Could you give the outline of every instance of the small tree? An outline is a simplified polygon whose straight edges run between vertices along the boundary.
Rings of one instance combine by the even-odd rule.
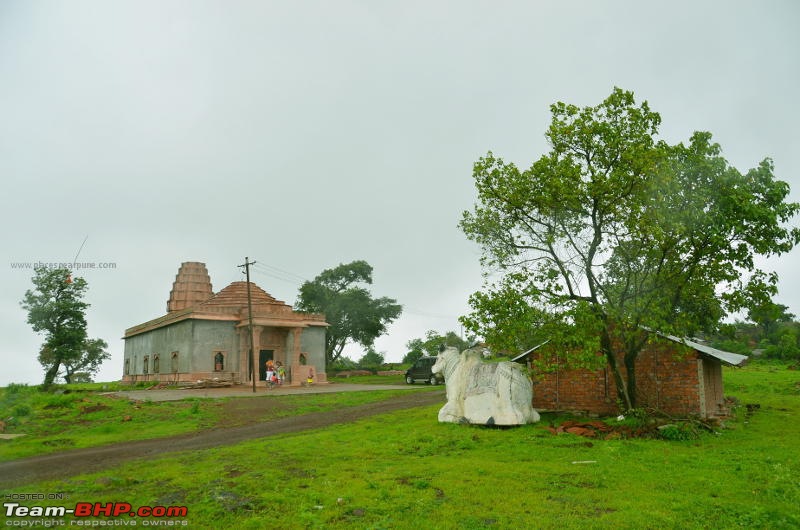
[[[35,331],[44,335],[45,341],[41,347],[38,359],[45,369],[43,390],[50,389],[63,366],[65,381],[70,382],[72,374],[78,371],[93,373],[97,370],[102,362],[109,357],[106,343],[99,339],[88,339],[85,312],[89,305],[82,300],[88,287],[84,278],[72,278],[70,269],[61,268],[55,269],[37,268],[32,279],[35,289],[27,291],[20,305],[29,312],[27,321]]]
[[[409,340],[406,344],[408,351],[402,359],[402,363],[413,363],[426,354],[423,348],[423,340],[419,338]]]
[[[442,335],[433,330],[428,330],[424,339],[418,338],[408,341],[406,345],[409,351],[403,359],[404,363],[410,362],[412,363],[424,355],[431,356],[436,356],[442,346],[450,346],[455,347],[460,351],[467,349],[470,345],[468,341],[462,339],[459,335],[452,331],[449,331]]]
[[[366,370],[377,371],[383,364],[385,359],[385,355],[376,351],[373,347],[368,347],[366,352],[358,362],[358,368]]]
[[[373,298],[369,291],[362,285],[372,285],[372,267],[365,261],[355,261],[348,264],[342,264],[332,269],[323,270],[314,280],[301,285],[296,308],[301,311],[320,313],[324,313],[329,326],[326,331],[326,359],[328,364],[335,362],[341,355],[346,344],[351,340],[365,347],[372,346],[376,338],[385,333],[389,324],[399,317],[403,308],[395,300],[387,297]]]
[[[79,359],[62,359],[63,371],[59,371],[58,375],[64,378],[66,383],[81,382],[90,382],[92,376],[99,368],[102,363],[111,356],[107,351],[108,345],[103,339],[88,339],[84,342],[83,349],[84,353]],[[39,362],[44,366],[51,366],[57,361],[51,348],[43,345],[38,358]]]
[[[748,310],[748,319],[759,327],[762,335],[757,339],[761,340],[765,339],[775,345],[779,341],[778,331],[781,324],[792,322],[795,316],[788,312],[788,307],[784,305],[774,303],[770,300]]]

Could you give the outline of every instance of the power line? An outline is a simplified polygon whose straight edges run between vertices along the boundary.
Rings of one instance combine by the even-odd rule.
[[[261,264],[259,264],[254,267],[254,272],[282,281],[296,285],[299,285],[309,280],[307,280],[301,276],[272,266]]]
[[[303,282],[296,280],[293,278],[289,278],[263,270],[253,267],[253,273],[268,277],[274,280],[279,280],[283,282],[289,283],[293,285],[298,286]]]
[[[291,277],[295,278],[299,281],[308,281],[307,279],[293,272],[289,271],[267,264],[259,263],[256,268],[264,269]]]

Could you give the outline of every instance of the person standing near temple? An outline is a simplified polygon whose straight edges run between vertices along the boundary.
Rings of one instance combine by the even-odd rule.
[[[275,375],[275,367],[272,359],[266,360],[266,384],[267,388],[272,388],[273,384],[273,378]]]
[[[282,362],[278,361],[276,364],[276,371],[279,385],[282,385],[284,381],[286,373],[285,371],[285,367],[283,366]]]

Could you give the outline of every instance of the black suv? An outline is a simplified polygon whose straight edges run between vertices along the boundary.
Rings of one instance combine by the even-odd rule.
[[[412,384],[416,381],[424,381],[432,385],[436,385],[444,382],[444,379],[441,373],[434,374],[431,369],[437,360],[437,357],[421,357],[405,372],[405,380],[407,384]]]

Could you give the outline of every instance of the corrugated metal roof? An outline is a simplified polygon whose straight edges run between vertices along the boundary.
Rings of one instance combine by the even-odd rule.
[[[527,356],[542,346],[543,346],[551,341],[548,339],[540,344],[522,353],[511,359],[512,362],[521,362]]]
[[[717,359],[726,364],[733,366],[742,366],[749,357],[742,355],[716,349],[693,341],[686,338],[682,339],[674,336],[658,332],[654,332],[659,336],[680,344],[682,344],[703,354]],[[512,358],[513,362],[522,362],[524,358],[539,348],[551,341],[548,340]],[[646,330],[652,332],[651,330]]]
[[[749,358],[746,356],[720,350],[693,341],[686,338],[682,339],[674,336],[661,333],[656,333],[660,336],[677,343],[682,344],[695,350],[701,353],[715,358],[731,366],[741,366]]]

